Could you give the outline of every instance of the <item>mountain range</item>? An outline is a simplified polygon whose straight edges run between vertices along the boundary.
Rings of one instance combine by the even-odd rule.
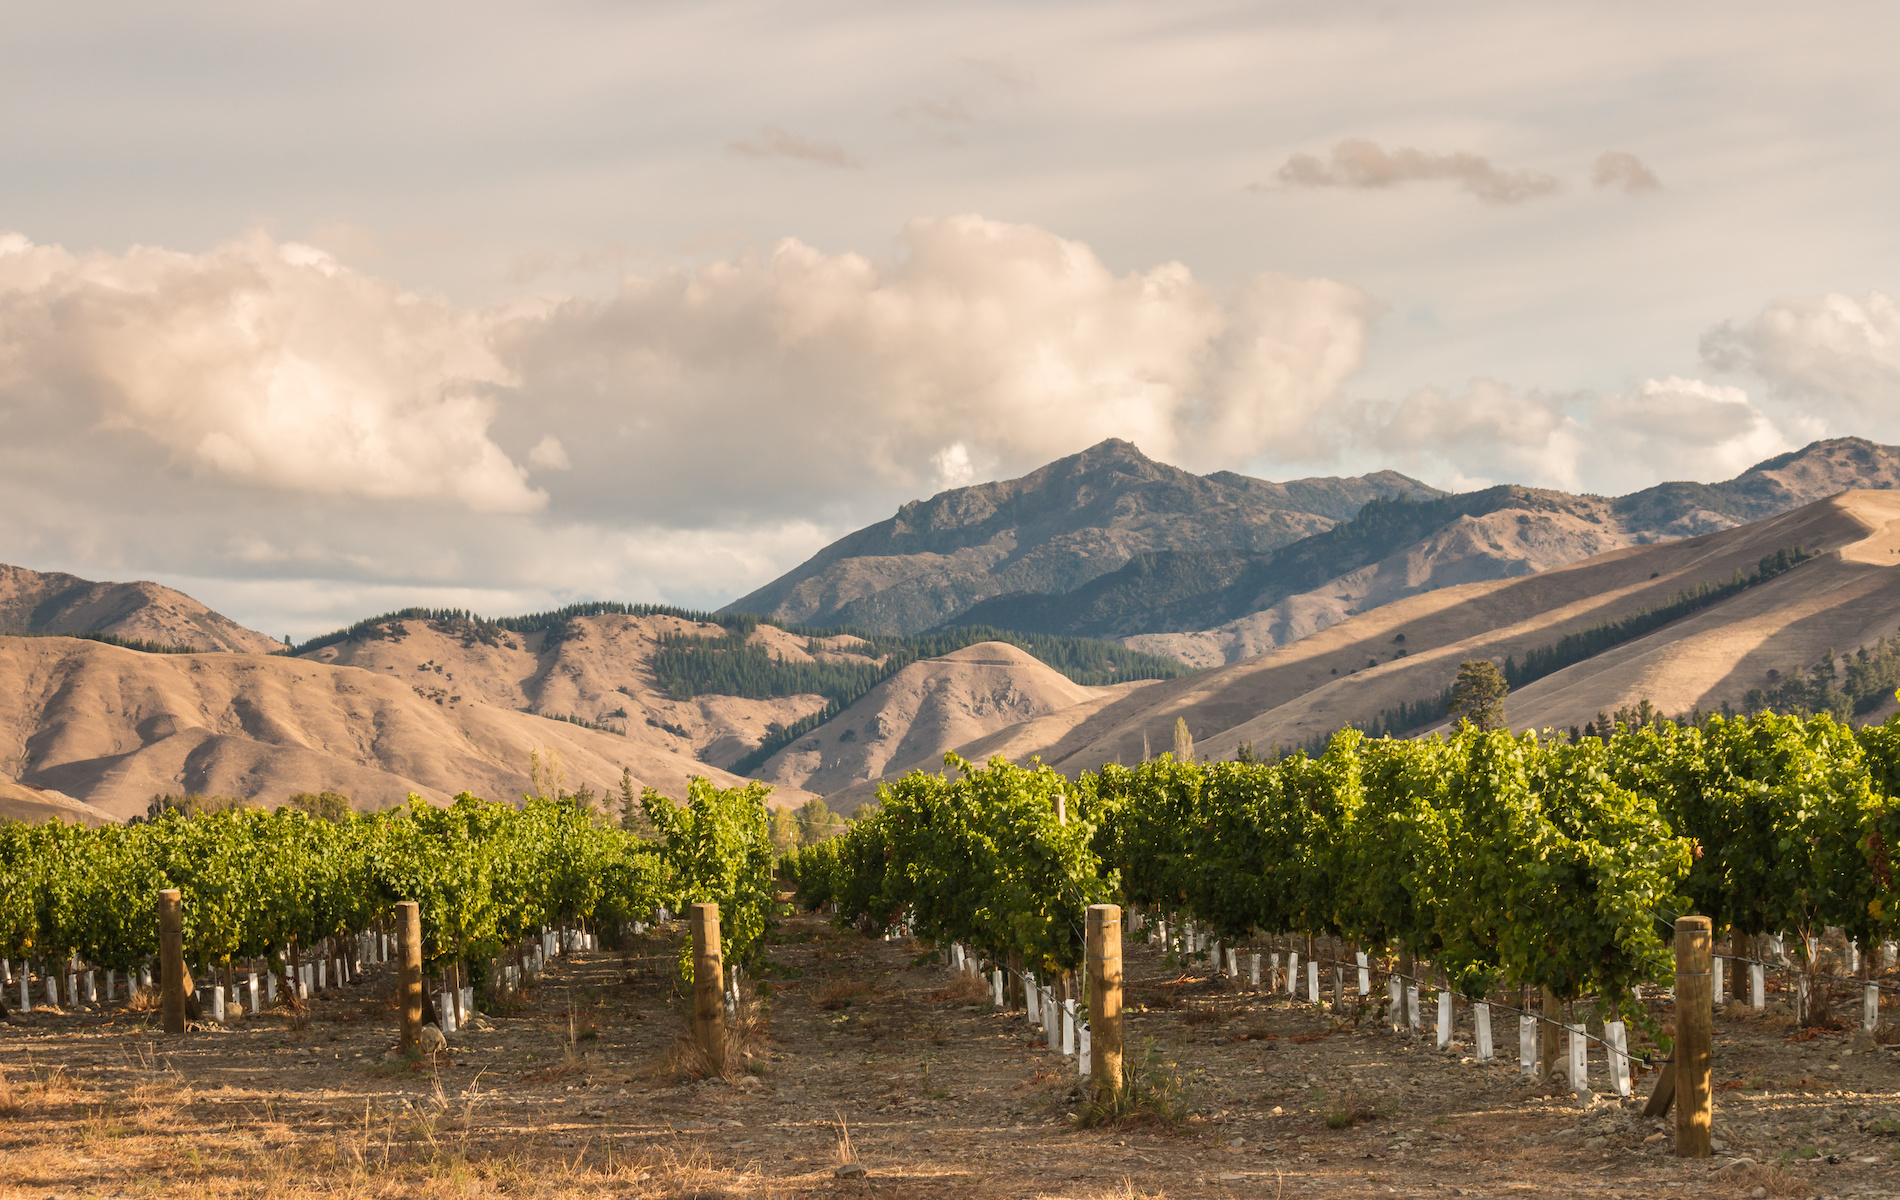
[[[1851,488],[1900,487],[1900,450],[1859,439],[1838,439],[1773,458],[1722,484],[1666,483],[1616,499],[1507,485],[1449,496],[1395,473],[1273,484],[1228,473],[1201,477],[1148,460],[1131,443],[1110,440],[1017,480],[949,491],[829,545],[804,564],[730,606],[785,620],[899,630],[934,616],[938,625],[981,625],[1022,631],[1125,639],[1132,646],[1204,666],[1241,660],[1392,600],[1455,584],[1526,575],[1614,549],[1730,529]]]
[[[1514,672],[1513,724],[1572,726],[1647,700],[1667,713],[1799,702],[1839,668],[1855,678],[1861,719],[1881,716],[1886,676],[1900,667],[1900,571],[1900,449],[1843,438],[1774,458],[1723,484],[1667,484],[1615,499],[1509,486],[1450,496],[1394,473],[1278,484],[1226,473],[1202,477],[1145,459],[1131,444],[1110,441],[1017,480],[945,493],[842,540],[751,598],[776,606],[761,619],[604,604],[494,622],[463,613],[409,611],[370,619],[292,650],[156,583],[115,584],[0,566],[0,656],[0,815],[124,820],[159,792],[210,791],[268,803],[298,791],[343,790],[363,809],[468,790],[500,798],[530,790],[529,753],[559,762],[568,786],[615,789],[623,777],[677,796],[694,773],[731,786],[748,774],[774,784],[777,804],[822,795],[850,810],[895,772],[939,768],[943,752],[1041,759],[1070,773],[1167,749],[1178,721],[1214,757],[1310,745],[1344,725],[1409,734],[1442,722],[1442,696],[1462,660],[1488,657]],[[802,627],[885,614],[885,631]],[[928,633],[979,619],[993,632]],[[1141,657],[1133,649],[1168,655],[1199,670]]]
[[[878,633],[912,633],[949,624],[984,624],[960,618],[979,602],[1002,594],[1065,594],[1139,557],[1160,552],[1259,555],[1299,541],[1353,517],[1369,500],[1402,493],[1436,498],[1438,491],[1396,472],[1276,483],[1227,472],[1201,476],[1147,458],[1130,442],[1112,439],[1015,479],[960,488],[902,506],[893,517],[841,538],[786,575],[728,605],[724,612],[744,612],[807,626],[848,626]]]

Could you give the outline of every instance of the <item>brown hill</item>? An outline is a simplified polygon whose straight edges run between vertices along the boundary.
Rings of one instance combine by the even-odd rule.
[[[1616,499],[1514,487],[1441,500],[1440,507],[1471,507],[1416,541],[1394,549],[1376,562],[1344,572],[1318,586],[1289,595],[1270,592],[1232,604],[1245,614],[1195,632],[1148,632],[1122,638],[1130,647],[1204,666],[1231,663],[1299,639],[1353,615],[1425,591],[1470,582],[1513,578],[1584,560],[1610,550],[1730,529],[1850,490],[1900,487],[1900,450],[1853,437],[1819,442],[1759,464],[1735,479],[1714,485],[1669,483]]]
[[[669,616],[609,615],[574,617],[557,631],[515,633],[461,620],[390,619],[361,630],[358,635],[303,654],[309,661],[360,668],[406,685],[426,700],[450,703],[477,702],[504,709],[573,717],[618,729],[665,752],[726,766],[759,746],[771,724],[789,725],[823,708],[825,700],[814,694],[756,701],[727,695],[673,699],[653,675],[653,659],[663,636],[722,637],[729,631],[720,626]],[[811,662],[807,639],[761,624],[748,637],[773,655],[793,662]],[[859,642],[859,638],[820,639],[820,645]]]
[[[1411,596],[1351,617],[1269,653],[1182,679],[1153,684],[1106,704],[1080,705],[964,743],[957,750],[973,760],[999,753],[1020,762],[1033,754],[1071,774],[1168,748],[1176,719],[1186,720],[1198,752],[1215,759],[1233,756],[1245,741],[1258,751],[1309,744],[1347,724],[1365,725],[1398,706],[1440,694],[1467,658],[1519,659],[1572,633],[1664,604],[1701,584],[1723,584],[1777,551],[1801,545],[1821,556],[1654,631],[1531,683],[1510,697],[1509,716],[1517,728],[1581,725],[1599,713],[1649,699],[1667,713],[1741,705],[1749,689],[1766,686],[1770,673],[1812,663],[1830,650],[1852,651],[1900,628],[1900,492],[1853,491],[1725,532],[1620,550],[1520,579],[1471,583]],[[832,799],[847,811],[873,795],[874,784],[851,788]]]
[[[13,820],[36,824],[52,819],[79,823],[94,827],[109,823],[114,819],[110,815],[59,792],[15,782],[0,781],[0,821]]]
[[[398,802],[412,791],[439,802],[464,789],[499,800],[527,791],[530,750],[558,751],[568,786],[610,787],[629,769],[637,782],[678,797],[690,775],[707,775],[724,787],[740,781],[727,773],[639,738],[619,736],[463,698],[432,697],[393,674],[277,656],[213,654],[154,655],[76,639],[4,637],[0,639],[0,775],[67,793],[119,819],[142,813],[155,793],[194,791],[273,801],[300,791],[339,790],[367,809]],[[781,803],[804,799],[781,788]]]
[[[819,729],[775,754],[757,773],[760,778],[827,794],[913,766],[939,764],[945,750],[1022,722],[1124,694],[1138,683],[1101,688],[1082,687],[1012,644],[987,641],[937,658],[912,663],[883,681]]]
[[[101,632],[128,639],[201,650],[267,653],[283,649],[282,643],[237,624],[181,592],[150,582],[114,583],[93,582],[63,573],[44,573],[0,563],[0,634],[70,634]]]
[[[891,518],[840,539],[788,574],[731,604],[723,611],[755,613],[787,622],[821,626],[849,625],[877,632],[916,633],[950,620],[984,598],[1012,592],[1064,593],[1125,564],[1137,554],[1160,550],[1267,551],[1331,527],[1376,497],[1406,492],[1435,497],[1436,489],[1391,471],[1353,478],[1318,478],[1275,483],[1223,471],[1203,477],[1147,458],[1133,444],[1113,438],[1016,479],[957,489],[905,505]]]

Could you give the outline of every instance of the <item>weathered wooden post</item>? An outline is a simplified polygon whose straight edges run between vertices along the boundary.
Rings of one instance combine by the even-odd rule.
[[[1712,1153],[1712,1104],[1711,1071],[1712,1034],[1711,923],[1708,917],[1686,916],[1676,920],[1676,955],[1674,1081],[1676,1105],[1675,1154],[1681,1158],[1709,1158]]]
[[[1090,1070],[1095,1089],[1113,1094],[1121,1087],[1123,1066],[1122,1007],[1123,975],[1120,908],[1115,905],[1093,905],[1088,908],[1087,926],[1088,990],[1090,1009]]]
[[[723,971],[718,904],[708,902],[692,904],[690,914],[695,1002],[694,1015],[694,1035],[713,1072],[723,1074],[725,1066],[725,1032],[723,994]]]
[[[1540,1011],[1543,1019],[1538,1022],[1539,1036],[1539,1080],[1548,1080],[1555,1070],[1559,1056],[1564,1023],[1561,1001],[1553,990],[1544,987],[1541,994]]]
[[[184,961],[182,896],[180,889],[161,889],[158,894],[158,915],[160,935],[161,997],[162,1029],[168,1034],[183,1034],[186,1029],[186,1004],[187,986]]]
[[[421,930],[418,902],[406,901],[395,904],[399,967],[399,1004],[402,1046],[405,1053],[414,1055],[420,1050],[424,1010]]]

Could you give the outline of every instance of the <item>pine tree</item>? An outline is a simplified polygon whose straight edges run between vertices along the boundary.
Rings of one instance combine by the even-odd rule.
[[[1479,729],[1489,731],[1507,729],[1504,701],[1509,692],[1509,687],[1496,664],[1487,660],[1469,660],[1462,663],[1451,693],[1449,716],[1454,722],[1469,721]]]

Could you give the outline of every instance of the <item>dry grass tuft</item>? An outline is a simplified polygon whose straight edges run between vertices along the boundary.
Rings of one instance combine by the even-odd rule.
[[[1805,1197],[1814,1194],[1815,1190],[1811,1184],[1781,1168],[1766,1164],[1757,1164],[1744,1168],[1731,1168],[1714,1173],[1715,1190],[1720,1194],[1736,1196],[1751,1196],[1756,1188],[1763,1188],[1769,1197]]]
[[[1173,1128],[1186,1119],[1188,1108],[1185,1086],[1175,1063],[1160,1061],[1150,1040],[1139,1057],[1130,1054],[1124,1058],[1121,1085],[1118,1089],[1093,1088],[1074,1120],[1082,1128],[1154,1125]]]
[[[819,1008],[831,1011],[843,1009],[856,1000],[867,995],[871,989],[869,984],[862,980],[841,977],[828,980],[818,988],[813,997],[814,1002]]]
[[[851,1139],[848,1124],[840,1111],[837,1115],[838,1119],[836,1128],[838,1161],[842,1165],[857,1162],[857,1155]]]
[[[978,1003],[991,999],[992,990],[980,977],[964,972],[959,972],[950,984],[927,994],[930,1000],[963,1004]]]
[[[756,997],[742,994],[734,1014],[726,1023],[724,1071],[716,1071],[695,1038],[690,1019],[648,1074],[663,1083],[681,1083],[716,1076],[735,1082],[750,1072],[767,1039],[769,1027],[764,1003]]]

